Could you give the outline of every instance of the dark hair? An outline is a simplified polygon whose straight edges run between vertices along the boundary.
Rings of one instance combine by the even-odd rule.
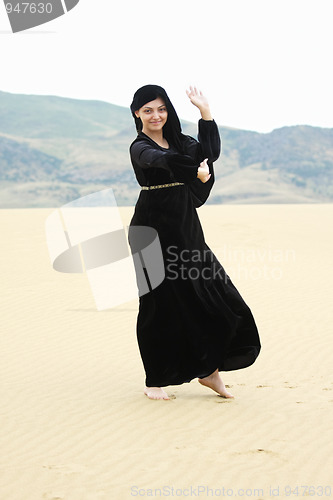
[[[135,112],[147,103],[156,99],[159,97],[164,101],[168,113],[168,117],[163,129],[163,135],[169,143],[182,153],[182,145],[184,136],[181,131],[181,125],[177,114],[164,88],[157,85],[145,85],[137,90],[134,95],[130,108],[135,121],[136,128],[138,133],[142,132],[142,122],[140,118],[136,117]]]

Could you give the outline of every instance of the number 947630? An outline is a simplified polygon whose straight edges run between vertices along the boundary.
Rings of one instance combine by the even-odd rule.
[[[49,1],[48,3],[42,2],[35,3],[31,2],[22,2],[18,3],[12,2],[7,2],[5,6],[6,6],[6,10],[9,14],[13,13],[34,14],[52,13],[52,5]]]

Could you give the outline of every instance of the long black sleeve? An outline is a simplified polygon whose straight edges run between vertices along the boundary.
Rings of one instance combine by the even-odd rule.
[[[215,175],[213,166],[213,162],[217,160],[219,157],[221,149],[221,141],[217,125],[214,120],[206,120],[200,119],[198,125],[198,142],[193,139],[188,144],[189,150],[192,149],[192,154],[195,154],[199,163],[208,157],[208,163],[211,176],[209,180],[205,183],[202,183],[199,179],[195,179],[190,185],[192,196],[194,203],[197,208],[205,203],[209,196],[215,180]]]
[[[214,183],[214,177],[213,162],[219,157],[221,146],[220,138],[217,126],[214,120],[211,121],[200,119],[198,125],[198,140],[189,136],[183,135],[183,153],[176,151],[171,144],[169,149],[162,148],[145,134],[141,133],[133,142],[130,147],[130,153],[131,159],[137,180],[141,186],[167,183],[176,181],[185,183],[189,185],[193,198],[196,207],[202,205],[206,200]],[[202,183],[197,177],[198,168],[200,164],[207,157],[211,176],[208,182]]]
[[[201,146],[202,152],[204,158],[208,158],[208,163],[214,162],[219,158],[221,150],[221,141],[217,125],[214,120],[206,120],[200,119],[198,125],[198,140]]]
[[[197,171],[199,164],[196,160],[189,155],[182,155],[173,151],[164,151],[159,149],[148,141],[144,140],[138,140],[133,142],[130,149],[131,160],[138,178],[138,169],[144,170],[153,168],[158,169],[162,169],[168,171],[173,180],[186,183],[191,182],[197,178]]]

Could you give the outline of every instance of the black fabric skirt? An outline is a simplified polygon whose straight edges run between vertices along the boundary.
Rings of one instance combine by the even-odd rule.
[[[165,271],[165,278],[161,284],[139,299],[139,311],[137,321],[137,339],[146,375],[146,385],[160,387],[188,382],[197,377],[203,378],[216,370],[227,371],[244,368],[255,362],[261,347],[257,327],[251,311],[232,282],[221,264],[205,242],[203,231],[187,185],[141,192],[130,226],[152,226],[158,233],[163,255]]]

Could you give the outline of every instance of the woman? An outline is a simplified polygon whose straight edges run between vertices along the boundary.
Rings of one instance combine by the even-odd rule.
[[[131,160],[138,183],[142,186],[130,227],[141,226],[152,227],[157,231],[162,249],[166,277],[161,284],[140,297],[137,324],[137,335],[139,347],[146,374],[146,386],[143,392],[151,399],[170,399],[163,387],[188,382],[197,377],[200,383],[212,389],[225,398],[233,398],[226,388],[218,372],[243,368],[252,364],[258,356],[260,349],[259,335],[251,312],[219,262],[206,244],[196,209],[206,202],[214,182],[213,162],[218,159],[220,152],[220,138],[217,126],[211,115],[208,102],[204,95],[192,86],[187,92],[189,99],[200,111],[198,140],[182,134],[180,122],[173,106],[164,89],[155,85],[146,85],[135,93],[131,107],[138,135],[130,147]]]

